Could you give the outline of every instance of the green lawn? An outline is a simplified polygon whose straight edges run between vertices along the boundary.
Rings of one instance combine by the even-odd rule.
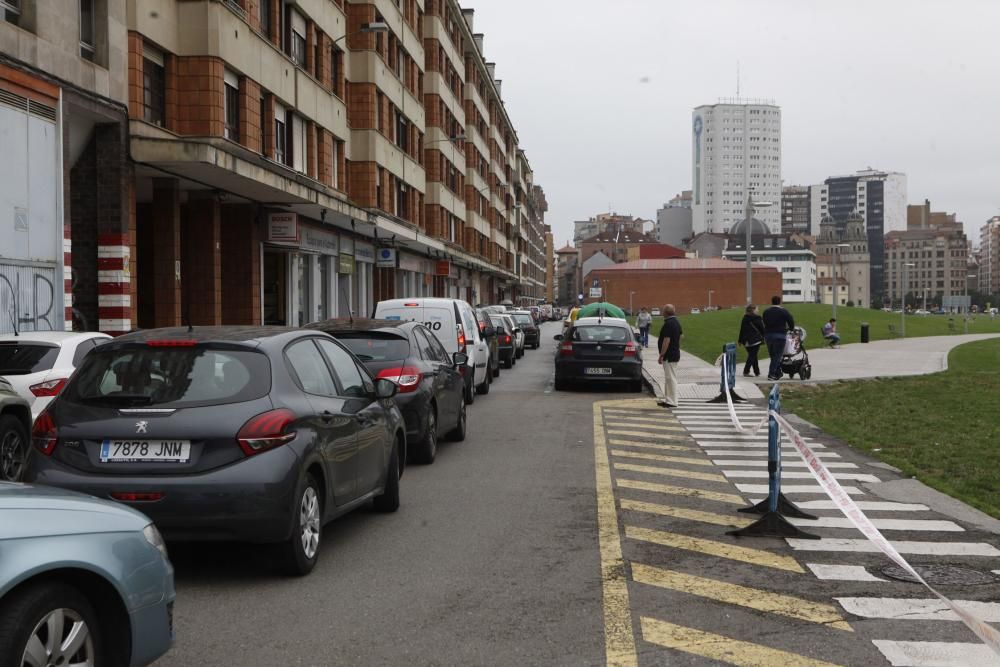
[[[681,313],[679,317],[684,331],[681,348],[709,362],[714,361],[725,342],[736,342],[743,313],[743,309],[727,309],[694,315]],[[842,344],[860,342],[860,325],[862,321],[870,323],[871,340],[890,339],[890,323],[899,333],[901,314],[862,308],[838,307],[837,322]],[[806,348],[814,348],[824,345],[820,332],[822,325],[831,317],[831,306],[819,304],[790,304],[787,308],[796,320],[807,332]],[[955,332],[949,329],[950,315],[906,315],[906,333],[907,337],[942,335],[964,332],[962,318],[954,317]],[[969,333],[1000,333],[1000,317],[991,321],[988,316],[979,316],[969,322]],[[658,334],[662,322],[662,318],[654,318],[652,334]],[[746,359],[743,350],[739,347],[738,362]],[[766,346],[760,353],[760,358],[767,358]],[[759,306],[759,312],[763,312],[765,306]]]
[[[825,431],[921,480],[928,485],[1000,519],[1000,411],[997,398],[1000,392],[1000,340],[985,340],[958,346],[949,355],[949,370],[933,375],[816,385],[800,385],[782,389],[782,408],[813,423]]]

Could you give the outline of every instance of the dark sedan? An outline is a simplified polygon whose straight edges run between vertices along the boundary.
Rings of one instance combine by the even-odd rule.
[[[555,359],[555,390],[565,390],[570,384],[587,381],[624,382],[634,391],[642,391],[642,367],[641,350],[628,323],[622,318],[578,318],[564,333],[553,337],[560,342]]]
[[[307,574],[315,564],[324,523],[372,500],[377,511],[395,512],[399,504],[399,482],[405,459],[405,426],[393,399],[398,387],[388,380],[375,380],[352,354],[327,334],[279,327],[208,327],[147,330],[124,335],[90,352],[60,394],[35,421],[25,480],[65,488],[124,502],[150,516],[169,540],[230,540],[279,543],[289,572]]]
[[[525,343],[525,347],[530,347],[536,350],[540,344],[540,331],[537,323],[530,311],[513,311],[510,315],[521,329],[524,333]]]
[[[466,433],[466,407],[464,399],[464,381],[460,368],[467,360],[465,353],[456,353],[451,357],[431,331],[421,323],[395,320],[353,319],[324,320],[306,326],[310,329],[316,329],[332,335],[353,352],[376,377],[389,379],[399,387],[394,400],[402,412],[406,424],[408,451],[412,462],[431,464],[436,457],[438,438],[443,435],[457,441],[464,441]]]
[[[488,313],[491,323],[497,333],[498,355],[499,359],[506,369],[512,368],[516,363],[516,342],[515,335],[509,322],[504,316],[493,313]]]

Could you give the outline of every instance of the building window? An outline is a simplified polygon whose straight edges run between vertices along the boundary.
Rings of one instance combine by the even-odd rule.
[[[267,99],[265,94],[259,99],[259,119],[260,135],[259,139],[260,143],[260,151],[263,155],[267,156],[265,137],[266,136],[267,118]]]
[[[295,115],[291,115],[290,127],[292,134],[291,150],[292,154],[291,166],[297,171],[305,173],[306,169],[306,156],[307,136],[306,138],[307,127],[306,122],[300,117]]]
[[[161,55],[147,51],[143,61],[143,120],[163,127],[165,120],[165,80],[163,62]]]
[[[287,149],[287,142],[288,132],[286,123],[287,119],[285,109],[280,105],[275,102],[274,129],[274,160],[282,164],[288,164],[289,157]]]
[[[331,53],[331,83],[334,94],[344,97],[342,82],[343,84],[343,51],[334,46]]]
[[[80,40],[80,56],[91,62],[95,61],[96,27],[94,11],[95,0],[79,0]]]
[[[21,0],[0,0],[0,18],[15,25],[18,25],[20,20]]]
[[[397,179],[396,200],[396,209],[395,214],[401,218],[406,218],[408,199],[408,186],[402,181]]]
[[[275,0],[258,0],[259,21],[261,32],[269,38],[273,36],[273,27],[271,18],[272,6],[272,2]]]
[[[289,54],[296,65],[304,65],[306,58],[306,50],[307,46],[306,35],[306,21],[304,17],[294,10],[290,10],[290,35]]]
[[[398,110],[396,110],[396,133],[395,142],[397,146],[407,152],[408,144],[408,123],[404,115]]]
[[[224,134],[225,138],[235,141],[239,141],[239,88],[238,77],[233,73],[227,70],[224,75]]]

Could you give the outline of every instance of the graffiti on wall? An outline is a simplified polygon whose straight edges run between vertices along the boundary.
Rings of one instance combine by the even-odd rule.
[[[0,263],[0,333],[13,333],[17,331],[42,331],[57,330],[61,328],[62,318],[57,298],[61,301],[55,289],[56,265],[30,265]]]

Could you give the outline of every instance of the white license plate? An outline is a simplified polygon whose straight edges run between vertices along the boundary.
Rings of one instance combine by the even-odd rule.
[[[100,453],[100,462],[187,462],[190,457],[190,440],[110,440],[106,439],[102,443]]]
[[[612,369],[604,367],[589,367],[584,369],[584,374],[589,375],[612,375]]]

